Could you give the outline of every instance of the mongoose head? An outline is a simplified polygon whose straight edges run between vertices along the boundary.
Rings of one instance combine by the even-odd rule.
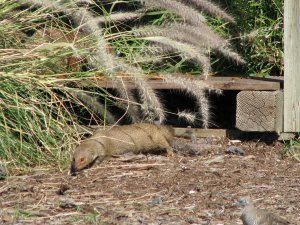
[[[82,170],[87,169],[91,167],[96,163],[103,161],[105,157],[105,151],[104,151],[102,143],[99,142],[91,139],[80,144],[75,150],[73,156],[71,167],[70,169],[71,175],[76,175],[76,172],[78,172]]]

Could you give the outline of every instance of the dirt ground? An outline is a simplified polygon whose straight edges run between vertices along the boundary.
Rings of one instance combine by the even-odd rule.
[[[289,220],[294,224],[300,224],[300,163],[292,159],[281,155],[282,145],[279,143],[267,144],[253,141],[233,144],[243,148],[246,156],[231,155],[225,154],[224,150],[231,144],[228,140],[218,140],[210,149],[197,156],[185,156],[178,154],[170,158],[162,155],[134,156],[129,155],[113,158],[76,176],[69,176],[68,171],[56,172],[36,168],[31,174],[19,176],[12,176],[5,180],[0,182],[0,224],[150,224],[154,225],[165,224],[195,224],[210,224],[214,225],[231,224],[242,224],[240,219],[241,209],[233,205],[240,196],[250,196],[257,208],[264,208],[276,213]]]

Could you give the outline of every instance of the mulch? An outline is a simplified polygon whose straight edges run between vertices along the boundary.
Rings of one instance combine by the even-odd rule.
[[[235,224],[242,224],[240,219],[241,209],[233,204],[242,196],[250,196],[256,207],[267,209],[291,221],[295,224],[300,224],[300,162],[281,154],[283,146],[278,142],[268,145],[264,143],[252,141],[248,142],[230,142],[230,140],[215,140],[211,148],[198,155],[188,156],[178,153],[173,157],[167,157],[163,155],[126,155],[113,158],[75,176],[70,176],[67,170],[59,172],[55,169],[35,168],[28,174],[10,176],[5,180],[0,181],[0,224],[151,224],[155,225],[164,224],[178,225],[193,224],[210,224],[214,225]],[[245,156],[225,154],[225,149],[232,144],[241,147],[245,152]]]

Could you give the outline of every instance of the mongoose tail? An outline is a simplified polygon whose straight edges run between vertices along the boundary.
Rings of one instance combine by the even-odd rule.
[[[174,131],[172,127],[166,126],[158,126],[153,124],[141,123],[130,125],[116,126],[106,130],[101,129],[97,129],[91,137],[79,145],[74,152],[70,173],[72,174],[91,167],[96,163],[101,163],[104,159],[114,155],[123,154],[129,152],[138,153],[142,153],[165,150],[170,155],[174,154],[171,145],[171,143],[174,137]]]

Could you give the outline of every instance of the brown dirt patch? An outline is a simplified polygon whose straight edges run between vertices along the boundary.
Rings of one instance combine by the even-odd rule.
[[[296,225],[300,220],[300,163],[289,158],[285,158],[279,153],[283,146],[279,143],[268,145],[257,142],[246,142],[239,144],[246,152],[246,156],[225,155],[224,150],[228,145],[228,141],[220,141],[221,146],[199,156],[184,156],[177,154],[172,158],[151,155],[132,162],[122,162],[117,158],[104,162],[100,166],[87,170],[75,177],[69,176],[67,171],[61,172],[55,172],[47,170],[35,170],[32,174],[24,176],[13,176],[4,181],[0,181],[0,224],[143,224],[242,224],[239,218],[241,209],[232,205],[240,196],[251,196],[257,207],[268,209],[290,220]]]

